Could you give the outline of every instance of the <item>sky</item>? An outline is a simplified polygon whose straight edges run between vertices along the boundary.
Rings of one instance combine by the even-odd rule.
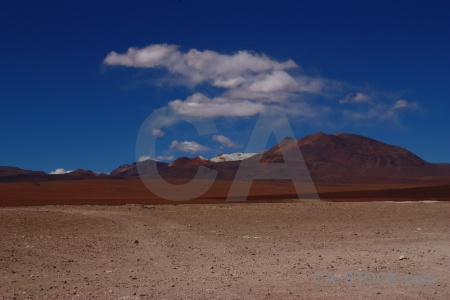
[[[149,157],[166,161],[181,156],[203,156],[209,158],[221,153],[244,152],[259,114],[280,109],[286,113],[296,139],[318,132],[333,133],[342,132],[358,134],[408,149],[429,162],[450,162],[449,118],[450,98],[450,3],[446,1],[331,1],[172,1],[17,1],[3,0],[0,4],[0,165],[50,172],[62,172],[79,168],[108,173],[120,165]],[[145,120],[150,117],[156,121],[146,128],[148,137],[156,138],[155,153],[136,153],[137,137]],[[200,136],[188,118],[204,118],[215,122],[215,132]]]

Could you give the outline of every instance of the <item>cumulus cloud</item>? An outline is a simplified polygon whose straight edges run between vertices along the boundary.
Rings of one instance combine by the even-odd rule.
[[[209,148],[205,146],[201,145],[194,141],[186,141],[180,142],[176,140],[174,140],[170,145],[169,149],[174,150],[172,149],[178,150],[183,152],[187,152],[193,154],[198,152],[203,151],[209,150]]]
[[[156,137],[160,137],[164,136],[165,133],[163,133],[165,132],[159,129],[152,129],[151,134],[152,132],[152,135]]]
[[[142,49],[137,49],[132,47],[128,49],[127,54],[119,54],[114,51],[110,52],[104,60],[104,63],[108,65],[120,65],[130,67],[158,67],[166,65],[172,60],[175,60],[172,57],[177,55],[178,51],[178,47],[174,45],[162,44],[158,45],[152,45]]]
[[[196,49],[192,49],[186,52],[181,51],[178,46],[167,44],[156,44],[139,49],[130,47],[127,52],[120,54],[114,51],[109,53],[104,60],[104,64],[112,66],[120,66],[146,68],[165,68],[170,75],[175,75],[175,81],[189,86],[194,86],[206,83],[217,88],[223,89],[222,93],[214,97],[210,97],[202,93],[196,93],[183,99],[176,99],[169,102],[169,106],[174,114],[196,117],[245,117],[259,114],[272,103],[284,104],[295,98],[297,102],[302,102],[297,95],[303,93],[321,93],[325,88],[327,84],[325,80],[302,75],[294,76],[287,72],[299,67],[293,60],[278,61],[270,58],[264,54],[259,54],[248,51],[241,51],[231,54],[222,54],[209,50],[200,51]]]
[[[399,99],[388,109],[382,117],[382,118],[387,119],[398,121],[399,119],[400,114],[406,109],[413,110],[420,110],[419,105],[418,107],[417,103],[407,101],[403,99]]]
[[[366,103],[371,102],[371,97],[368,95],[364,93],[359,92],[355,94],[352,94],[354,93],[349,94],[343,99],[339,100],[340,105],[341,104],[350,103]]]
[[[383,119],[396,118],[400,110],[406,108],[417,108],[417,104],[401,99],[393,104],[380,93],[349,92],[350,85],[344,82],[305,74],[293,60],[289,59],[282,61],[274,59],[266,55],[244,50],[228,54],[224,54],[209,50],[192,49],[185,51],[175,44],[154,44],[143,48],[129,48],[126,52],[120,53],[112,51],[104,59],[104,65],[143,68],[155,68],[167,70],[167,76],[163,76],[157,82],[186,85],[190,88],[199,88],[208,87],[209,95],[203,91],[197,91],[191,95],[168,101],[168,105],[159,110],[165,115],[155,121],[154,127],[169,126],[177,121],[180,115],[192,118],[247,117],[256,115],[268,109],[283,108],[298,120],[314,120],[326,114],[336,113],[341,114],[346,118],[357,120],[364,119]],[[154,128],[151,133],[155,136],[162,136],[165,132]],[[318,99],[327,100],[334,99],[333,103],[320,101]],[[363,105],[343,105],[345,104],[365,104]]]
[[[221,54],[210,50],[200,51],[196,49],[192,49],[185,53],[179,50],[179,46],[167,44],[154,44],[141,49],[133,48],[129,48],[127,52],[123,54],[119,54],[114,51],[109,53],[104,60],[105,65],[117,65],[130,67],[153,68],[159,67],[165,68],[170,72],[182,76],[191,84],[199,84],[204,82],[208,82],[220,87],[234,87],[245,82],[243,75],[247,76],[277,70],[290,69],[298,66],[291,60],[280,62],[271,59],[263,54],[257,54],[246,51],[239,51],[233,55]]]
[[[138,158],[138,162],[142,162],[150,159],[152,158],[149,156],[143,155]]]
[[[418,107],[417,103],[415,103],[409,102],[403,99],[398,99],[392,107],[393,110],[403,109],[404,108],[408,108],[417,109]]]
[[[345,118],[356,120],[364,120],[375,119],[385,121],[383,120],[399,121],[399,117],[400,113],[403,109],[407,109],[420,110],[417,103],[407,101],[403,99],[399,99],[392,104],[381,102],[375,102],[371,101],[371,106],[364,110],[351,110],[347,109],[342,111]]]
[[[55,169],[56,170],[50,172],[50,174],[64,174],[69,173],[74,171],[72,170],[66,170],[63,168],[59,168]]]
[[[238,148],[241,146],[233,142],[227,137],[223,135],[213,135],[213,140],[219,142],[221,146],[228,148]]]
[[[209,98],[201,93],[196,93],[186,99],[187,100],[176,100],[169,102],[169,105],[173,111],[181,115],[200,117],[216,117],[227,116],[242,117],[255,115],[263,111],[265,107],[262,103],[258,103],[247,100],[243,100],[241,101],[224,97]]]
[[[342,112],[345,118],[355,120],[363,120],[376,119],[380,119],[385,118],[387,114],[385,113],[384,117],[383,114],[382,116],[383,110],[379,108],[381,107],[376,107],[365,111],[361,111],[343,110]]]
[[[252,92],[260,92],[269,93],[281,91],[298,91],[300,87],[296,80],[290,75],[284,71],[274,71],[274,72],[261,76],[261,78],[257,79],[251,84],[248,86],[248,90]]]

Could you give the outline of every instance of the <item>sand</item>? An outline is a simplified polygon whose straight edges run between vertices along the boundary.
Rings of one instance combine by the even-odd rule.
[[[339,203],[329,202],[299,202],[295,203],[257,203],[196,205],[56,206],[6,207],[0,209],[0,299],[332,299],[450,299],[450,251],[449,202],[414,203],[362,202]],[[315,283],[314,275],[320,272],[336,276],[359,272],[397,272],[398,282],[408,275],[434,275],[437,283],[404,285],[357,282],[350,284],[337,280],[334,284],[330,281],[324,282],[325,277],[316,277],[322,284]]]

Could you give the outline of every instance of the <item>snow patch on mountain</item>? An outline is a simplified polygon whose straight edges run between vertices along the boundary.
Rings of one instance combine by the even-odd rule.
[[[220,154],[210,159],[211,162],[217,162],[234,161],[238,161],[246,159],[255,155],[259,153],[246,153],[236,152],[238,153],[226,154]]]

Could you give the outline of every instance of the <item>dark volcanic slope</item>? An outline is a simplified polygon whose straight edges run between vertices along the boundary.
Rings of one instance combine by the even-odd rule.
[[[183,157],[177,159],[170,164],[148,160],[129,165],[125,164],[112,171],[109,176],[105,175],[96,176],[93,171],[78,170],[70,174],[54,175],[48,175],[43,172],[29,171],[11,167],[0,167],[0,181],[29,181],[64,180],[89,178],[134,178],[139,177],[138,169],[148,174],[148,178],[158,178],[191,180],[197,173],[199,166],[203,166],[200,172],[210,172],[210,169],[217,171],[217,179],[226,180],[233,180],[240,164],[244,163],[248,169],[242,179],[257,177],[263,179],[277,178],[277,173],[289,178],[301,176],[307,181],[310,173],[314,182],[331,183],[406,183],[439,184],[450,183],[450,164],[430,164],[411,152],[401,147],[390,145],[360,135],[340,133],[332,134],[317,133],[305,137],[297,141],[292,138],[286,138],[271,148],[241,162],[237,161],[214,163],[200,157],[191,158]],[[295,152],[296,147],[300,149],[308,170],[297,164],[276,164],[284,162],[283,153],[291,160],[303,160]],[[259,162],[265,164],[264,169],[254,165]]]
[[[138,167],[139,166],[143,168],[147,168],[151,165],[155,163],[159,169],[168,165],[167,163],[160,162],[156,162],[152,160],[149,160],[151,159],[140,162],[135,162],[130,165],[126,164],[122,165],[118,168],[114,170],[110,173],[111,176],[120,177],[135,177],[139,176]]]
[[[450,164],[430,164],[411,152],[401,147],[386,144],[360,135],[340,133],[334,134],[317,133],[305,137],[297,141],[292,138],[287,137],[271,148],[242,162],[259,162],[271,165],[284,162],[282,151],[292,160],[301,160],[301,158],[295,155],[295,146],[300,149],[307,167],[312,177],[315,182],[341,183],[366,183],[371,182],[376,183],[389,182],[438,183],[450,183]],[[162,177],[169,178],[191,179],[195,176],[199,165],[218,171],[218,179],[229,180],[233,179],[240,162],[228,162],[214,163],[199,157],[193,158],[182,157],[177,159],[169,165],[162,163],[157,163],[158,169]],[[250,170],[249,174],[257,174],[262,178],[273,178],[274,172],[281,172],[288,175],[293,174],[305,173],[305,169],[299,170],[294,166],[287,164],[280,168],[269,168]],[[126,177],[138,177],[137,164],[125,165],[113,171],[110,175]],[[138,164],[150,164],[146,161]]]
[[[317,133],[305,137],[297,141],[288,137],[283,140],[277,145],[249,159],[250,160],[258,160],[264,163],[280,163],[284,162],[282,151],[292,160],[300,160],[293,150],[297,147],[300,149],[311,176],[315,182],[344,183],[372,182],[377,183],[394,181],[399,182],[437,182],[441,183],[450,182],[450,164],[432,164],[425,161],[411,152],[403,148],[386,144],[360,135],[340,133],[332,134]],[[297,172],[294,168],[287,172]],[[285,168],[291,168],[289,164]]]
[[[382,177],[415,177],[438,176],[450,176],[450,164],[432,164],[425,161],[411,152],[403,148],[386,144],[363,136],[352,134],[339,133],[332,135],[320,133],[301,138],[296,144],[299,146],[310,171],[314,177],[341,176],[350,176],[365,177],[369,176]]]
[[[95,177],[100,175],[90,170],[79,169],[68,173],[70,176],[89,177]]]
[[[171,166],[192,165],[206,165],[211,164],[211,162],[202,157],[198,156],[193,158],[184,157],[180,157],[175,160],[171,163],[168,165]]]
[[[20,176],[33,175],[44,175],[47,173],[40,171],[36,171],[26,170],[15,167],[4,166],[0,166],[0,177]]]
[[[0,182],[39,182],[56,181],[71,180],[94,179],[104,179],[111,178],[111,176],[104,174],[98,174],[90,170],[86,170],[80,169],[64,174],[48,174],[44,172],[40,171],[35,171],[25,170],[13,167],[0,167]]]

